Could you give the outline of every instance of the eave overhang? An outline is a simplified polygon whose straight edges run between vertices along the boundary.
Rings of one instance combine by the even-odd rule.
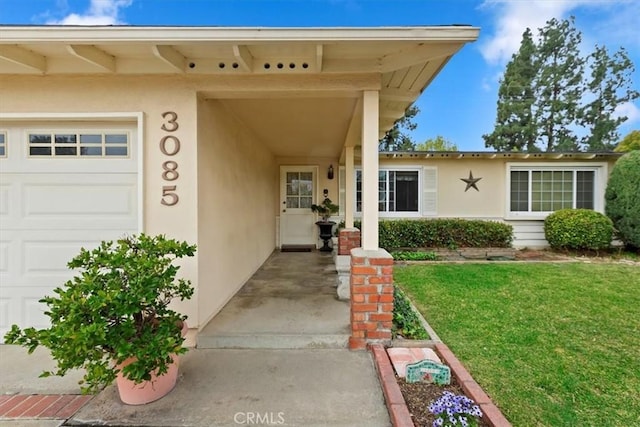
[[[420,159],[443,160],[478,159],[489,160],[595,160],[613,160],[620,157],[625,153],[605,152],[503,152],[464,151],[400,151],[396,152],[380,152],[379,159]]]

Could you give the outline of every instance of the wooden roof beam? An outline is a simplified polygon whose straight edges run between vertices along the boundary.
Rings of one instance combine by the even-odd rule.
[[[323,67],[323,55],[324,57],[323,50],[323,46],[322,44],[318,44],[317,46],[316,44],[316,70],[317,72],[321,72]]]
[[[92,45],[67,45],[67,50],[73,55],[106,71],[111,72],[116,72],[116,62],[115,57]]]
[[[42,73],[46,73],[47,65],[46,57],[15,45],[0,45],[0,57],[6,60]]]
[[[240,66],[244,71],[251,72],[253,71],[253,57],[250,52],[246,45],[233,45],[233,54],[235,58],[238,62]]]
[[[187,61],[186,57],[184,56],[178,51],[173,47],[169,45],[152,45],[152,52],[156,57],[172,67],[179,72],[184,73],[186,69]]]
[[[412,66],[420,63],[424,63],[436,58],[451,56],[462,47],[462,43],[450,43],[422,43],[405,50],[387,55],[381,58],[381,72],[388,72]]]

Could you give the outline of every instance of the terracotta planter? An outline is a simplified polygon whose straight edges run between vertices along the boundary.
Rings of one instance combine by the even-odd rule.
[[[117,375],[116,382],[120,398],[123,403],[130,405],[143,405],[157,400],[165,396],[175,387],[177,380],[179,364],[179,356],[173,355],[173,363],[169,365],[167,373],[163,375],[159,376],[152,374],[152,379],[138,384],[124,377],[120,371]],[[120,366],[120,369],[134,362],[137,358],[133,357],[124,361]],[[182,335],[184,337],[189,329],[185,321],[183,324]]]

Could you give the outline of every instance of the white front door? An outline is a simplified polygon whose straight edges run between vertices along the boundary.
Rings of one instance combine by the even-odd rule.
[[[281,186],[280,195],[280,246],[293,245],[317,245],[316,215],[310,209],[316,198],[316,188],[317,166],[282,166],[280,170],[280,182]]]

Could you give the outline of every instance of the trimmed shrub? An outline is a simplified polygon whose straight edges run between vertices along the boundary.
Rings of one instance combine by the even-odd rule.
[[[417,220],[388,220],[379,222],[379,246],[391,252],[395,249],[404,248],[449,248],[472,247],[510,247],[513,240],[513,229],[511,225],[505,223],[493,221],[456,219],[421,219]],[[356,221],[354,227],[361,228],[360,222]]]
[[[550,214],[545,220],[544,225],[545,237],[552,248],[559,249],[592,250],[598,250],[607,249],[610,245],[613,235],[614,230],[612,221],[605,215],[595,211],[586,209],[563,209]]]
[[[619,239],[624,242],[627,246],[640,249],[640,151],[631,151],[620,158],[613,167],[605,193],[605,211],[608,217],[612,220]]]

